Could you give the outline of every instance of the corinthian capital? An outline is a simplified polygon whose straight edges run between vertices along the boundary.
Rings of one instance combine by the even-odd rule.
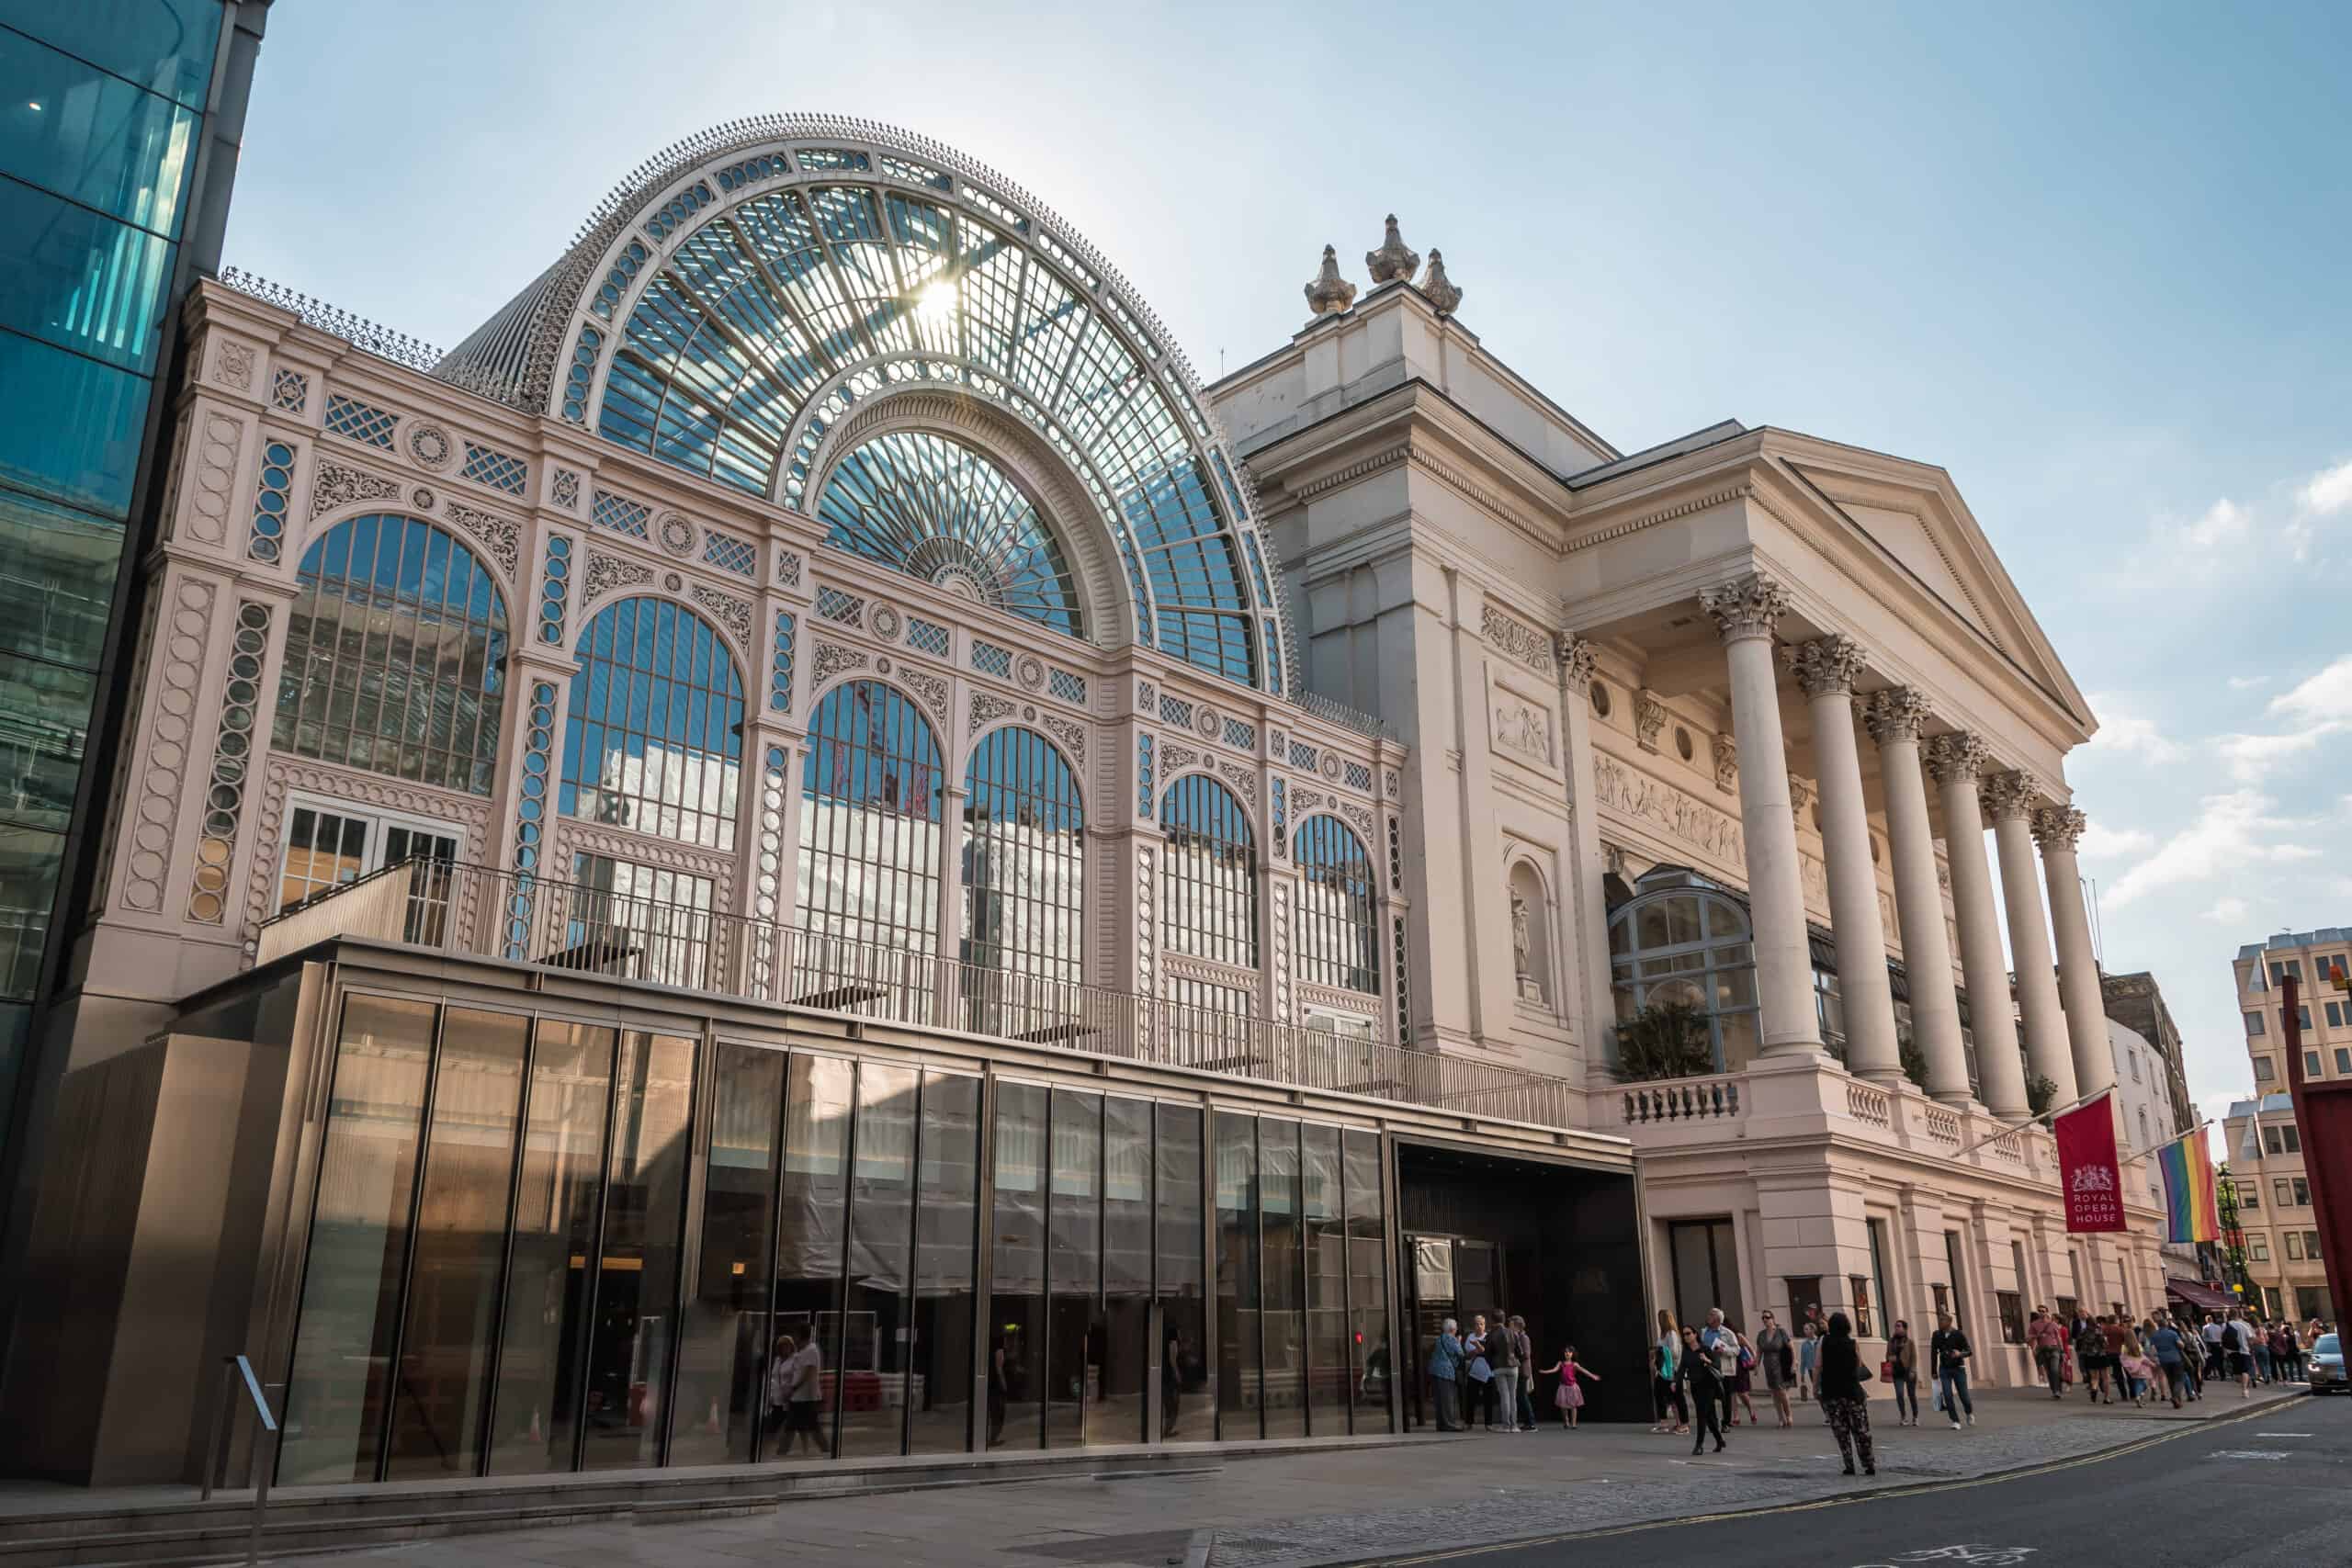
[[[2034,840],[2045,853],[2055,852],[2073,853],[2086,825],[2086,818],[2081,810],[2071,807],[2050,807],[2034,811],[2030,826]]]
[[[1964,777],[1973,778],[1981,773],[1990,754],[1984,743],[1976,736],[1964,732],[1953,732],[1930,738],[1924,743],[1923,759],[1929,773],[1939,781],[1947,782]]]
[[[1762,574],[1753,572],[1701,590],[1698,596],[1702,608],[1715,620],[1724,641],[1729,643],[1756,637],[1770,638],[1780,618],[1789,608],[1789,593],[1778,581]]]
[[[1996,822],[2008,818],[2030,819],[2033,801],[2039,794],[2039,788],[2030,776],[2018,770],[1993,773],[1984,779],[1980,786],[1980,807],[1987,820]]]
[[[1901,685],[1872,694],[1864,709],[1864,722],[1874,740],[1882,747],[1900,741],[1917,741],[1930,712],[1926,697],[1915,688]]]
[[[1852,694],[1855,679],[1866,663],[1866,653],[1856,641],[1841,634],[1835,634],[1782,649],[1783,660],[1809,697]]]
[[[1597,669],[1598,649],[1592,643],[1570,632],[1564,630],[1555,635],[1555,655],[1564,681],[1571,684],[1582,684],[1589,682]]]

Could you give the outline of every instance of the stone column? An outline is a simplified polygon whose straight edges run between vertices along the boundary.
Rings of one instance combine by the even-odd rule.
[[[2037,787],[2023,773],[2010,772],[1990,775],[1980,788],[1984,809],[1993,824],[2018,1000],[2024,1021],[2028,1061],[2032,1075],[2047,1077],[2056,1086],[2052,1105],[2064,1106],[2076,1099],[2075,1068],[2052,959],[2048,929],[2042,908],[2027,816]]]
[[[2084,1097],[2115,1086],[2112,1049],[2107,1032],[2102,991],[2076,859],[2076,844],[2086,824],[2083,812],[2070,807],[2052,807],[2036,811],[2030,829],[2041,851],[2059,962],[2059,985],[2072,1047],[2077,1094]]]
[[[1826,867],[1849,1070],[1865,1078],[1892,1083],[1902,1077],[1883,923],[1878,900],[1852,709],[1853,681],[1866,660],[1861,648],[1848,637],[1832,636],[1784,650],[1784,657],[1810,700]]]
[[[1912,1029],[1927,1061],[1928,1092],[1939,1101],[1964,1106],[1972,1096],[1920,759],[1920,730],[1929,712],[1924,695],[1911,687],[1895,687],[1872,694],[1865,709],[1865,720],[1878,746],[1902,945],[1910,995]]]
[[[1609,1080],[1605,1068],[1611,1065],[1612,1030],[1615,1017],[1608,943],[1608,915],[1604,892],[1589,688],[1597,665],[1597,649],[1585,639],[1565,630],[1557,636],[1555,650],[1562,685],[1562,759],[1569,787],[1571,894],[1563,901],[1562,920],[1571,920],[1577,938],[1572,947],[1579,989],[1574,1010],[1563,1004],[1562,1011],[1583,1014],[1578,1036],[1585,1047],[1588,1080],[1598,1086]],[[1563,975],[1560,982],[1565,992],[1572,977]]]
[[[1989,863],[1984,852],[1977,777],[1988,754],[1982,741],[1971,734],[1957,733],[1933,737],[1926,745],[1927,766],[1939,783],[1949,866],[1983,1099],[1994,1114],[2014,1123],[2030,1116],[2023,1060],[2019,1053]]]
[[[1788,604],[1787,591],[1769,577],[1752,573],[1700,592],[1701,604],[1716,622],[1725,645],[1735,736],[1747,764],[1739,773],[1746,865],[1752,919],[1763,1054],[1798,1055],[1820,1053],[1796,836],[1788,791],[1772,650],[1774,628]]]

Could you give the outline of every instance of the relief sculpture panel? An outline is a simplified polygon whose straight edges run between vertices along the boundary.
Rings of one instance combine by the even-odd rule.
[[[1556,766],[1552,714],[1548,705],[1536,703],[1498,686],[1491,698],[1491,742],[1495,750],[1539,768],[1551,769]]]
[[[1677,789],[1639,773],[1612,757],[1596,756],[1596,795],[1602,807],[1663,830],[1725,867],[1745,868],[1744,844],[1738,822]]]

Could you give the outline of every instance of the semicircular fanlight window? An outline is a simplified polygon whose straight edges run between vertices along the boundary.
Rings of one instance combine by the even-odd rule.
[[[1085,632],[1076,582],[1061,547],[1031,502],[994,463],[967,446],[928,432],[889,432],[858,446],[832,469],[816,512],[829,526],[828,543],[1077,637]]]

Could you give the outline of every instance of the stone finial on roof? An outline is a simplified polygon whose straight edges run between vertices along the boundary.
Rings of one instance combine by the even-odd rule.
[[[1440,316],[1449,316],[1454,313],[1463,297],[1463,290],[1452,284],[1444,270],[1441,252],[1433,247],[1429,254],[1428,265],[1418,286]]]
[[[1380,248],[1366,254],[1366,263],[1375,287],[1394,281],[1409,281],[1420,264],[1419,254],[1407,247],[1401,238],[1396,217],[1392,213],[1386,217],[1384,242]]]
[[[1357,287],[1341,276],[1336,256],[1336,246],[1328,244],[1324,247],[1320,270],[1317,276],[1304,288],[1305,296],[1316,316],[1340,313],[1350,308],[1357,293]]]

